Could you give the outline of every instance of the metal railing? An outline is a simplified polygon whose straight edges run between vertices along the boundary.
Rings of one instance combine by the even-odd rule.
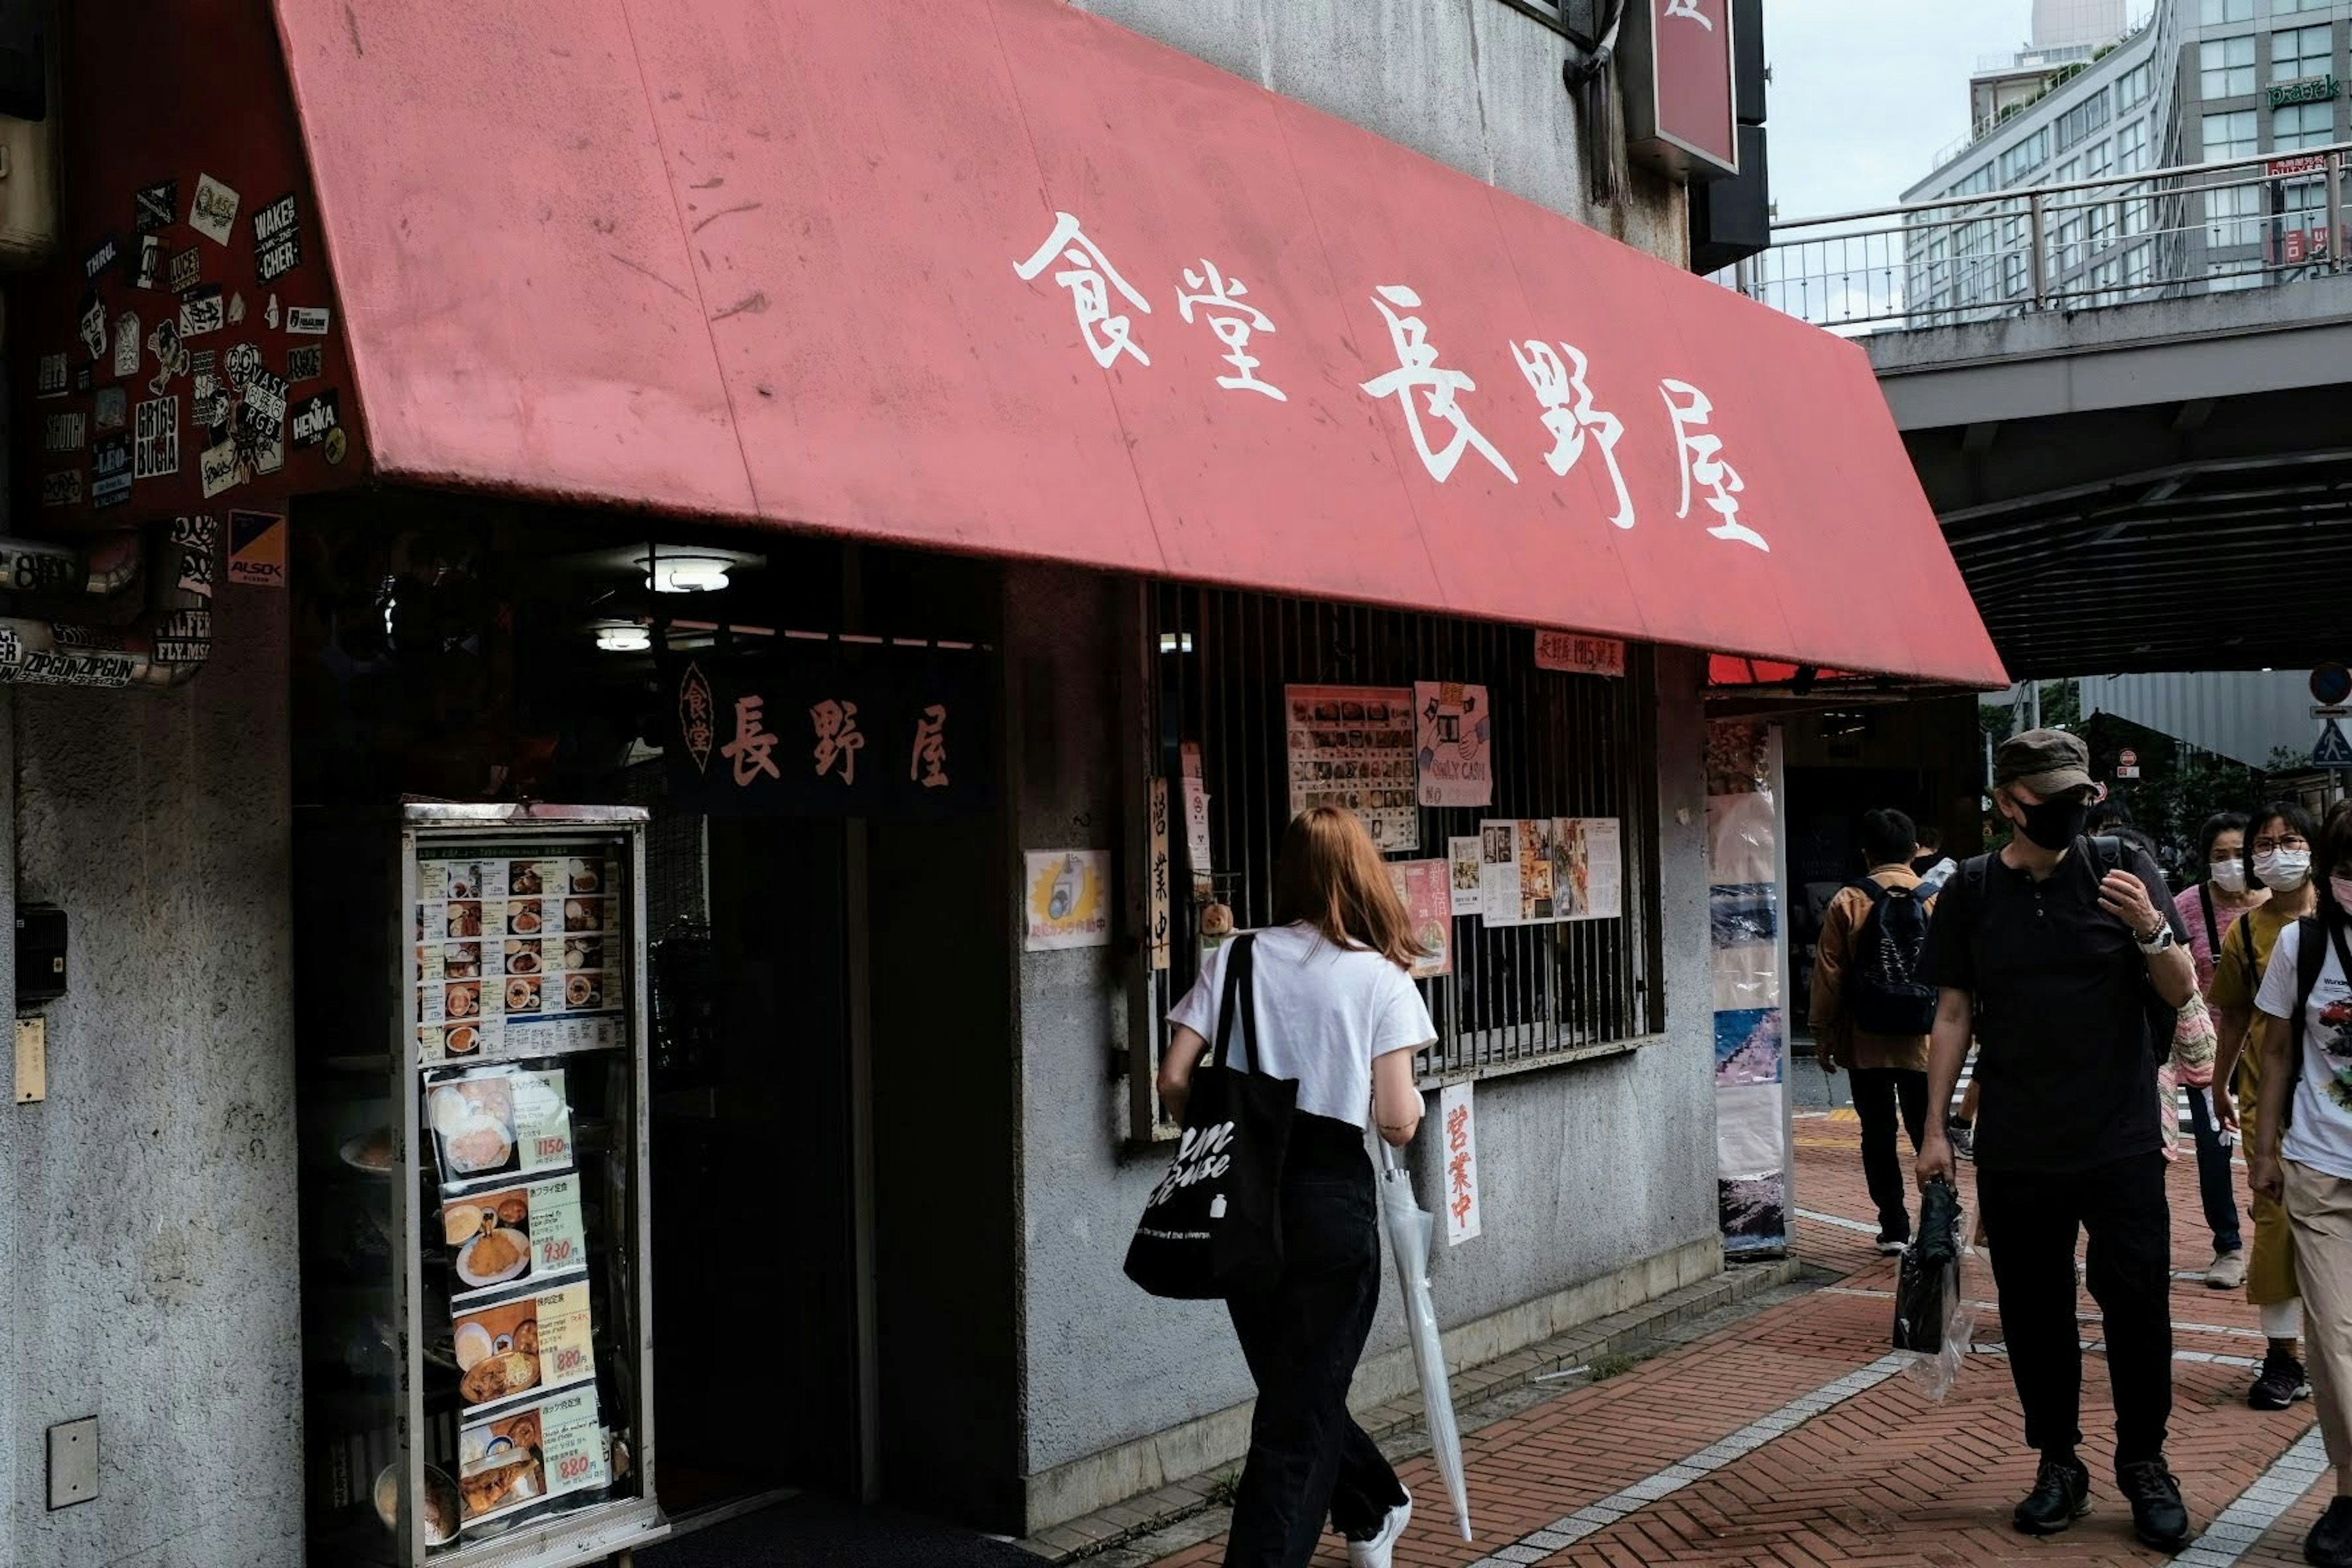
[[[2271,284],[2344,268],[2352,230],[2346,223],[2345,178],[2352,142],[2314,148],[1897,205],[1776,224],[1771,248],[1714,277],[1740,292],[1818,325],[1848,332],[1953,325],[2050,310],[2066,311]]]

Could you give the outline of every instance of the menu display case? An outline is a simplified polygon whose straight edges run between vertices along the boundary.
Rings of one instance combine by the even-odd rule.
[[[394,897],[389,931],[394,984],[376,984],[389,1052],[305,1062],[305,1124],[337,1143],[337,1179],[305,1185],[305,1288],[309,1338],[307,1439],[312,1450],[310,1561],[444,1568],[530,1568],[627,1555],[667,1531],[654,1488],[648,1266],[644,813],[634,808],[408,805],[383,839],[383,873],[354,879]],[[360,938],[352,968],[372,969],[374,943]]]

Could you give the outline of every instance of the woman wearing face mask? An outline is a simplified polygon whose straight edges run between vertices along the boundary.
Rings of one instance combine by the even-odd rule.
[[[2271,895],[2224,931],[2208,998],[2218,1017],[2221,1035],[2212,1092],[2215,1114],[2223,1127],[2236,1130],[2249,1149],[2255,1147],[2262,1064],[2246,1046],[2257,994],[2281,931],[2317,907],[2311,866],[2316,826],[2309,813],[2297,802],[2279,800],[2252,812],[2246,837],[2253,881]],[[2256,1409],[2284,1410],[2312,1392],[2298,1353],[2304,1318],[2295,1272],[2294,1243],[2284,1211],[2270,1197],[2256,1190],[2250,1204],[2255,1232],[2245,1280],[2247,1297],[2258,1309],[2270,1347],[2247,1402]]]
[[[2270,898],[2269,890],[2251,884],[2244,859],[2247,819],[2243,814],[2224,812],[2209,818],[2200,834],[2207,878],[2179,893],[2175,903],[2189,933],[2200,993],[2210,1005],[2217,956],[2227,932],[2243,913]],[[2192,1086],[2187,1088],[2195,1135],[2203,1212],[2212,1233],[2215,1257],[2205,1277],[2209,1289],[2233,1289],[2244,1285],[2248,1267],[2235,1194],[2231,1145],[2225,1142],[2213,1110],[2214,1089]],[[2223,1082],[2217,1065],[2213,1082]]]

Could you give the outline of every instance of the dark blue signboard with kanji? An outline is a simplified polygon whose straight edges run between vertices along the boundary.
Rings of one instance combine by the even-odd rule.
[[[985,651],[852,642],[787,642],[772,653],[667,658],[661,662],[670,796],[682,806],[713,815],[937,817],[971,814],[994,804],[997,761],[994,658]]]

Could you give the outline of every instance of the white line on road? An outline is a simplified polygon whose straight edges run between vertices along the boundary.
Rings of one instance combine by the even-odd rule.
[[[2184,1551],[2172,1560],[2179,1568],[2231,1568],[2262,1538],[2328,1469],[2321,1434],[2315,1426],[2278,1458]]]
[[[1525,1536],[1471,1564],[1471,1568],[1510,1568],[1538,1563],[1752,1452],[1799,1426],[1895,1375],[1914,1359],[1908,1352],[1893,1352],[1796,1399],[1724,1438],[1589,1506]]]
[[[1798,1217],[1839,1228],[1860,1233],[1874,1237],[1880,1233],[1875,1226],[1837,1215],[1801,1208],[1796,1211]]]

